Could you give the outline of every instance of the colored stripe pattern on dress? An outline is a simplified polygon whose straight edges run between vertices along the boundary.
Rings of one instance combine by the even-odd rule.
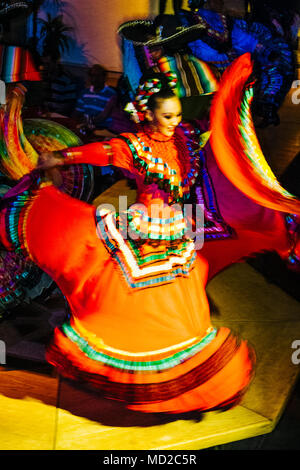
[[[189,193],[191,186],[195,183],[198,172],[198,165],[196,153],[199,149],[193,151],[193,152],[189,157],[189,166],[187,174],[183,181],[178,176],[175,169],[172,169],[163,159],[153,157],[151,148],[142,141],[140,137],[128,133],[126,137],[121,135],[118,137],[123,139],[128,145],[132,153],[134,165],[144,176],[144,184],[149,184],[156,183],[159,188],[170,194],[170,202],[183,202],[185,197],[189,197]]]
[[[211,145],[217,162],[224,175],[239,189],[248,197],[264,207],[289,213],[300,214],[300,202],[297,198],[281,187],[263,155],[255,130],[251,114],[251,103],[253,96],[252,84],[246,85],[252,71],[252,63],[250,54],[244,54],[235,61],[223,75],[218,93],[213,101],[211,109]]]
[[[105,365],[91,359],[72,341],[59,329],[55,329],[55,340],[49,347],[47,353],[47,360],[57,367],[58,371],[62,372],[64,376],[87,382],[98,388],[105,397],[122,401],[128,404],[149,403],[158,402],[175,398],[202,385],[210,382],[222,369],[227,367],[239,352],[241,343],[238,338],[228,331],[221,334],[221,339],[218,339],[219,345],[217,349],[212,348],[212,353],[208,355],[202,353],[217,340],[219,333],[200,351],[193,356],[183,362],[166,370],[157,371],[129,371]],[[250,360],[254,362],[254,355]]]
[[[111,352],[106,349],[103,344],[102,350],[96,349],[95,345],[92,346],[89,342],[76,331],[76,327],[69,324],[71,323],[64,323],[62,326],[62,330],[69,339],[78,346],[79,349],[91,359],[95,360],[114,368],[136,372],[141,371],[145,372],[150,371],[162,371],[174,367],[190,358],[200,351],[215,338],[217,331],[215,328],[211,328],[210,332],[191,346],[185,348],[180,350],[175,353],[158,360],[149,360],[149,354],[155,355],[155,351],[151,352],[144,358],[141,353],[139,358],[137,354],[130,360],[121,358],[123,357],[114,357]],[[126,355],[126,351],[122,354]]]
[[[116,262],[129,287],[133,289],[138,289],[166,283],[173,281],[179,276],[188,276],[193,267],[196,259],[196,255],[193,241],[182,237],[181,230],[179,239],[173,240],[168,237],[164,240],[159,240],[159,247],[153,246],[153,242],[158,239],[151,240],[149,236],[146,232],[139,232],[137,228],[134,234],[139,236],[139,240],[135,240],[129,237],[124,238],[126,231],[124,225],[118,226],[118,215],[111,212],[102,211],[96,217],[98,235],[113,258]],[[130,210],[124,215],[132,219],[134,212]],[[140,218],[140,213],[136,215]]]

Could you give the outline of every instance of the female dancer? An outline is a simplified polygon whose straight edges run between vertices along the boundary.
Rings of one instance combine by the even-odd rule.
[[[19,187],[8,193],[1,214],[1,239],[6,248],[22,250],[54,279],[67,299],[71,309],[71,318],[55,331],[53,341],[47,352],[47,358],[65,376],[90,383],[106,397],[125,403],[129,408],[146,412],[165,412],[174,413],[196,410],[224,409],[239,402],[251,380],[255,360],[253,349],[226,328],[217,329],[212,326],[205,291],[208,269],[207,259],[199,252],[195,256],[195,244],[187,235],[187,225],[181,206],[189,195],[199,170],[204,171],[198,147],[193,146],[193,139],[187,140],[179,124],[181,117],[181,108],[179,99],[168,90],[162,88],[161,82],[152,80],[141,88],[140,113],[146,120],[146,125],[137,134],[126,134],[110,141],[67,149],[58,153],[42,154],[40,167],[44,169],[69,163],[86,162],[103,165],[112,164],[125,169],[136,178],[138,192],[137,201],[142,204],[117,214],[107,208],[96,211],[94,207],[63,194],[46,181],[29,188],[37,173],[32,173],[22,180]],[[231,236],[226,225],[210,203],[203,234],[221,236]],[[299,203],[285,194],[273,205],[300,211]],[[255,176],[247,175],[245,162],[239,170],[245,181],[251,180],[255,187],[265,187]],[[276,192],[271,184],[270,195],[266,186],[263,203]],[[264,210],[261,204],[256,204],[260,215]],[[286,231],[275,236],[286,239]],[[157,212],[153,218],[154,205]],[[272,207],[271,212],[278,215]]]
[[[169,89],[165,91],[157,81],[153,81],[148,106],[144,113],[147,123],[140,132],[121,136],[106,142],[68,149],[58,154],[42,155],[43,168],[89,159],[90,163],[105,165],[111,163],[128,171],[135,177],[138,189],[138,202],[144,204],[118,214],[108,210],[101,210],[62,193],[49,182],[39,181],[39,170],[29,174],[2,200],[1,223],[1,240],[6,249],[21,250],[55,280],[70,305],[71,317],[55,331],[52,344],[48,347],[47,358],[64,376],[89,383],[100,391],[105,397],[123,402],[129,408],[146,412],[161,412],[178,413],[194,410],[222,409],[238,403],[250,382],[253,373],[254,355],[252,348],[226,328],[217,329],[212,326],[205,290],[208,263],[200,256],[195,256],[194,241],[186,236],[186,224],[180,204],[189,193],[197,171],[196,152],[188,152],[182,131],[178,127],[181,117],[180,101]],[[151,219],[151,209],[156,203],[160,216]]]

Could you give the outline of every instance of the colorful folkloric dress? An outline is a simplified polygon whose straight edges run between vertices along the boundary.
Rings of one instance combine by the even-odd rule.
[[[194,410],[207,410],[224,408],[239,403],[253,376],[255,357],[254,350],[225,327],[217,328],[212,325],[205,288],[215,249],[209,252],[206,247],[219,246],[216,271],[248,253],[271,248],[269,223],[274,222],[273,239],[286,246],[278,247],[288,250],[287,231],[284,225],[284,214],[290,212],[300,214],[299,202],[281,188],[265,166],[258,149],[253,156],[255,135],[243,136],[243,131],[251,128],[246,106],[251,101],[247,89],[243,112],[237,110],[235,104],[242,102],[244,83],[251,71],[248,55],[232,68],[233,76],[225,72],[225,81],[212,108],[211,145],[214,153],[206,161],[189,125],[177,128],[173,137],[169,138],[145,128],[136,134],[124,134],[109,141],[61,150],[67,164],[115,165],[133,176],[137,184],[137,204],[121,211],[105,206],[95,207],[61,192],[51,184],[36,182],[36,172],[30,174],[2,200],[0,227],[1,240],[6,250],[20,250],[54,279],[69,303],[71,315],[62,326],[55,329],[53,340],[47,350],[47,358],[65,377],[89,383],[107,398],[123,402],[129,408],[146,412],[163,412],[176,413]],[[196,196],[204,207],[204,247],[196,252],[196,244],[190,236],[187,217],[183,216],[183,204],[189,202],[192,187],[196,187]],[[243,228],[262,241],[249,247],[242,238]],[[222,243],[232,243],[233,249],[229,257]],[[213,187],[219,181],[220,187],[217,194]],[[216,196],[223,201],[219,207]]]
[[[51,184],[45,183],[28,186],[22,193],[7,200],[1,213],[1,240],[7,249],[20,250],[53,278],[68,301],[71,311],[70,318],[60,327],[55,330],[53,340],[47,351],[47,358],[64,376],[89,383],[100,390],[105,397],[123,402],[130,408],[147,412],[181,412],[226,407],[237,403],[247,388],[253,373],[254,355],[252,348],[226,328],[215,328],[211,323],[205,288],[207,273],[207,262],[196,254],[193,240],[185,236],[186,226],[181,207],[195,180],[198,168],[195,152],[188,152],[183,144],[183,137],[180,129],[170,140],[158,133],[140,132],[136,134],[126,134],[107,143],[95,143],[62,151],[67,163],[86,162],[101,165],[113,164],[134,175],[138,190],[137,202],[141,204],[119,214],[104,208],[97,208],[64,194]],[[157,213],[151,213],[154,203],[159,209]]]

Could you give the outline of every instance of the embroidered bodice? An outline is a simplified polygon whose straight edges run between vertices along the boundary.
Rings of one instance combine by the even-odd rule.
[[[124,170],[135,179],[137,186],[137,201],[147,206],[155,200],[160,201],[165,204],[182,203],[189,198],[190,190],[195,181],[198,174],[198,159],[199,146],[194,142],[190,145],[183,128],[179,127],[171,138],[156,132],[151,132],[148,127],[144,127],[141,131],[134,134],[126,133],[112,139],[108,142],[94,143],[79,147],[67,149],[63,153],[67,163],[87,163],[98,165],[106,165],[111,164]]]
[[[151,132],[146,128],[144,131],[136,134],[126,134],[121,137],[128,145],[132,153],[133,161],[133,171],[137,186],[137,202],[141,203],[148,207],[151,204],[161,202],[167,204],[182,203],[189,198],[190,190],[198,174],[198,160],[195,152],[189,152],[186,143],[182,130],[177,130],[173,137],[169,138],[158,132]]]

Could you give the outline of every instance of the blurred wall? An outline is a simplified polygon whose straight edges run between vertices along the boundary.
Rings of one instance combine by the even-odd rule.
[[[118,27],[121,23],[132,19],[143,18],[147,18],[155,13],[152,5],[153,1],[149,0],[77,0],[70,0],[66,3],[65,12],[65,21],[74,26],[76,43],[69,54],[65,54],[63,61],[73,63],[100,63],[108,69],[114,71],[122,71],[121,56],[119,42],[119,38],[116,32]]]
[[[100,63],[109,70],[118,72],[122,72],[122,64],[119,38],[116,32],[119,25],[126,21],[138,19],[153,18],[159,13],[159,0],[63,0],[63,6],[64,20],[66,24],[74,27],[74,36],[69,53],[65,53],[62,58],[63,62],[68,64],[79,65],[96,63]],[[244,0],[224,0],[225,9],[243,12],[244,6]],[[173,14],[172,0],[167,0],[165,13]],[[46,1],[44,5],[44,12],[41,10],[41,16],[45,16],[45,13],[51,4],[53,9],[53,2]],[[183,0],[182,7],[188,9],[188,0]],[[58,13],[52,10],[52,14]]]
[[[99,63],[106,67],[108,70],[121,72],[122,66],[119,38],[116,32],[119,25],[126,21],[138,19],[153,18],[158,14],[159,8],[159,0],[65,0],[63,3],[64,17],[64,21],[75,28],[74,40],[70,52],[64,54],[63,61],[70,64],[84,64]],[[172,0],[167,0],[165,13],[173,13]],[[183,0],[183,7],[188,8],[188,0]],[[47,7],[47,3],[41,14],[44,18]]]

